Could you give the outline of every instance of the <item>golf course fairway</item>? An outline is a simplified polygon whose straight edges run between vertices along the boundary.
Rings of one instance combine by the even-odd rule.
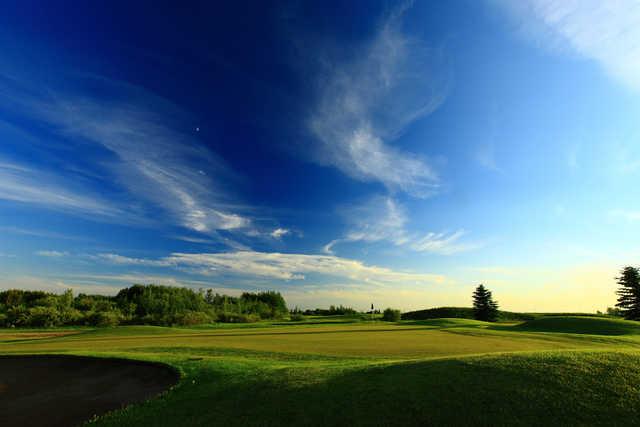
[[[71,355],[159,362],[175,369],[181,375],[176,385],[155,397],[93,418],[91,426],[146,426],[343,425],[358,426],[381,425],[631,425],[640,418],[640,327],[634,322],[607,318],[555,316],[522,323],[494,324],[462,319],[438,319],[412,322],[344,321],[317,318],[312,322],[292,322],[176,328],[134,326],[48,330],[0,330],[0,354],[5,356],[32,355]]]

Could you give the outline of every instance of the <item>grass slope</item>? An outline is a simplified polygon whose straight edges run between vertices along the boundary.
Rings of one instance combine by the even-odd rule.
[[[474,312],[472,308],[468,307],[439,307],[403,313],[402,320],[420,320],[444,318],[457,318],[474,319]],[[518,313],[499,310],[498,315],[500,321],[521,321],[535,319],[534,315],[526,313]]]
[[[595,317],[559,316],[551,316],[549,317],[542,317],[520,324],[516,328],[524,331],[547,332],[582,334],[609,335],[635,335],[640,334],[640,326],[637,322],[613,318]]]
[[[15,339],[21,332],[5,331],[0,337],[0,353],[67,353],[102,356],[116,356],[165,362],[179,369],[183,377],[178,386],[161,397],[97,419],[96,426],[283,425],[567,425],[627,425],[640,414],[640,336],[634,323],[609,319],[557,317],[553,321],[541,319],[517,325],[494,325],[461,319],[441,319],[391,324],[375,322],[269,326],[254,328],[159,328],[137,327],[78,331],[76,335],[34,337],[35,331],[20,341]]]

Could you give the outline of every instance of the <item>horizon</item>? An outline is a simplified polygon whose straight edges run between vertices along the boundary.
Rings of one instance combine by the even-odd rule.
[[[0,288],[111,295],[136,283],[203,288],[233,295],[246,291],[271,290],[281,292],[290,308],[310,309],[335,305],[416,310],[434,307],[470,307],[472,290],[481,282],[492,291],[502,310],[518,312],[593,312],[615,306],[616,277],[625,265],[634,265],[640,249],[634,238],[640,231],[640,206],[634,190],[640,171],[640,96],[639,6],[628,0],[606,5],[549,0],[435,3],[374,1],[312,4],[265,2],[247,5],[198,5],[188,10],[148,2],[69,6],[9,4],[0,20],[0,258]]]

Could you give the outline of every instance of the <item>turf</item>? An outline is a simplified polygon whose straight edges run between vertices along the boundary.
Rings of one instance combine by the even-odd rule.
[[[548,316],[525,322],[517,326],[521,330],[544,332],[555,332],[581,334],[612,335],[635,335],[640,334],[640,324],[637,322],[611,318],[595,317],[555,316]]]
[[[183,376],[178,386],[159,398],[101,417],[93,422],[99,426],[291,425],[622,425],[638,418],[640,407],[640,336],[635,323],[602,318],[555,317],[516,324],[493,325],[462,319],[439,319],[391,324],[381,322],[325,323],[316,318],[312,324],[264,324],[259,327],[183,328],[125,327],[95,330],[83,329],[72,335],[36,337],[34,330],[24,339],[17,339],[21,332],[5,331],[0,336],[0,354],[65,353],[102,356],[115,356],[164,362],[179,369]]]

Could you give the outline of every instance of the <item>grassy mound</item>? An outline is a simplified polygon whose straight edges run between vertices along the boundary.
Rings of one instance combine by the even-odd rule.
[[[183,392],[127,409],[98,420],[98,426],[183,425],[251,425],[272,426],[290,424],[310,426],[339,425],[359,426],[392,425],[414,426],[425,425],[622,425],[640,417],[640,355],[624,353],[572,352],[546,353],[476,357],[355,368],[328,373],[322,369],[278,370],[277,375],[247,376],[246,367],[214,366],[204,372],[193,372],[198,379],[182,388]]]
[[[435,308],[427,309],[403,313],[401,318],[404,320],[422,320],[442,318],[453,318],[474,319],[474,313],[472,308],[466,307],[439,307]],[[534,319],[534,316],[529,314],[503,311],[499,311],[498,319],[504,321],[522,321]]]
[[[640,334],[640,323],[620,319],[600,317],[568,316],[551,316],[547,317],[542,317],[525,322],[515,327],[520,330],[535,332],[544,332],[567,333],[582,334],[605,335],[631,335]]]

